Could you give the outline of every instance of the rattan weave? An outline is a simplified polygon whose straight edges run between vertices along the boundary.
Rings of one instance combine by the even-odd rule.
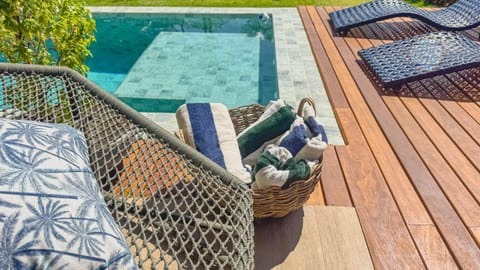
[[[420,20],[433,26],[438,29],[451,31],[458,30],[463,30],[475,27],[480,25],[480,0],[460,0],[449,7],[433,11],[429,11],[415,7],[401,0],[378,0],[332,12],[329,14],[335,31],[340,32],[345,32],[354,27],[378,21],[396,17],[409,17]]]
[[[315,188],[319,180],[322,169],[322,164],[321,162],[313,168],[309,179],[302,181],[296,181],[287,188],[283,189],[279,187],[272,187],[262,190],[251,190],[254,202],[253,206],[255,218],[266,218],[271,217],[278,218],[283,217],[292,211],[301,208]],[[257,120],[265,110],[265,107],[257,104],[230,109],[229,112],[237,134],[242,131]],[[307,102],[314,106],[313,100],[306,98],[301,101],[298,111],[301,116],[303,104]],[[323,157],[318,158],[322,161]]]
[[[200,155],[167,132],[70,69],[27,65],[0,64],[0,113],[1,117],[33,120],[55,123],[65,122],[83,132],[87,138],[92,169],[101,186],[108,206],[124,234],[136,261],[141,269],[253,269],[253,222],[252,199],[248,187],[214,163]]]
[[[358,51],[359,55],[377,78],[380,79],[385,87],[393,87],[401,85],[407,82],[418,80],[428,77],[457,71],[469,68],[480,67],[480,44],[469,39],[464,36],[450,32],[435,32],[416,36],[412,38]]]

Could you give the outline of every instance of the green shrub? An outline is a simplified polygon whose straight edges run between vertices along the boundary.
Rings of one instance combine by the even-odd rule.
[[[85,58],[91,55],[88,46],[95,41],[94,33],[96,26],[90,11],[85,8],[82,3],[74,0],[0,0],[0,51],[6,58],[7,62],[66,66],[74,69],[85,75],[90,69],[84,64]]]
[[[458,1],[454,0],[425,0],[423,1],[427,4],[441,6],[448,6]]]

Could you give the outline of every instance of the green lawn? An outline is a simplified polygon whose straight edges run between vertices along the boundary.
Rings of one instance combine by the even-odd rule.
[[[348,6],[366,2],[365,0],[86,0],[87,5],[96,6],[187,6],[191,7],[195,6],[200,7],[295,7],[301,5],[322,5],[326,6],[330,5],[335,6]],[[418,6],[424,6],[422,0],[414,0],[412,1],[408,1]]]

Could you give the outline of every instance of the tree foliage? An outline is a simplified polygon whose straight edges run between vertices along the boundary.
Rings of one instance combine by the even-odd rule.
[[[448,6],[458,1],[456,0],[427,0],[423,1],[427,4],[430,4],[440,6]]]
[[[8,62],[65,66],[72,68],[83,74],[87,73],[89,69],[84,63],[86,57],[91,56],[88,46],[95,41],[94,33],[96,28],[94,20],[90,11],[84,7],[82,3],[75,0],[0,0],[0,52],[7,58]]]

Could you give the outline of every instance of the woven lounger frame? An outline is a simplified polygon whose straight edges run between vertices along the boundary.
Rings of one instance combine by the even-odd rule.
[[[380,80],[384,87],[390,87],[397,88],[406,83],[426,78],[458,71],[470,68],[480,67],[480,44],[469,39],[462,35],[450,32],[436,32],[415,36],[411,38],[382,45],[362,50],[357,52],[368,68],[367,73],[370,71]]]
[[[345,33],[351,28],[370,23],[397,17],[409,17],[420,20],[437,28],[442,30],[455,31],[470,29],[480,25],[480,0],[460,0],[448,7],[441,9],[430,11],[413,6],[401,0],[377,0],[369,2],[329,13],[332,23],[332,25],[336,32]]]
[[[124,234],[137,264],[143,269],[253,269],[253,222],[252,199],[249,189],[236,178],[177,139],[169,133],[99,88],[76,72],[66,68],[8,64],[0,64],[0,117],[23,119],[55,123],[65,122],[83,132],[87,138],[92,169],[101,187],[108,206]]]

